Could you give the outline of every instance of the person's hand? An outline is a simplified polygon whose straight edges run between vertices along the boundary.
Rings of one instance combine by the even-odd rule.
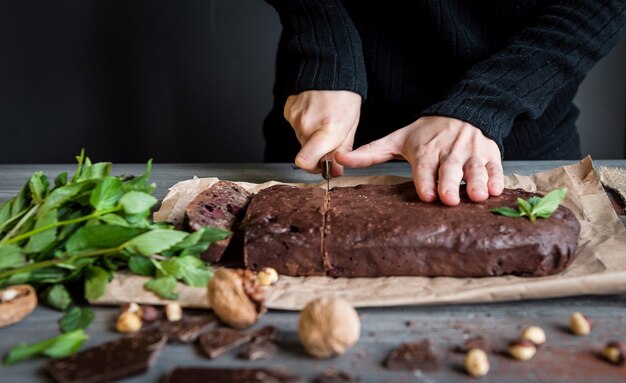
[[[323,91],[314,90],[303,92],[297,95],[289,96],[284,106],[284,116],[294,129],[296,136],[302,147],[295,159],[295,165],[307,171],[313,173],[320,171],[319,163],[323,156],[329,153],[351,151],[360,114],[361,98],[359,94],[348,91]],[[337,176],[343,174],[343,167],[334,160],[332,172],[333,176]]]
[[[420,199],[426,202],[434,202],[438,196],[444,204],[451,206],[457,205],[460,201],[459,192],[461,180],[466,180],[468,194],[471,200],[478,202],[486,200],[490,195],[495,196],[502,193],[504,180],[499,148],[495,142],[485,136],[479,129],[468,123],[453,118],[430,116],[420,118],[415,122],[384,137],[363,146],[349,153],[338,153],[335,158],[342,165],[350,167],[366,167],[393,159],[406,159],[412,167],[414,184]]]

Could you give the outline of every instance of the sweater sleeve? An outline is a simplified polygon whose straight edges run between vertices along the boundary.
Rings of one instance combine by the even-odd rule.
[[[575,81],[579,84],[592,66],[611,49],[625,29],[626,15],[626,0],[587,0],[567,1],[553,1],[543,6],[529,24],[510,40],[506,46],[485,60],[472,66],[461,81],[451,88],[443,100],[424,109],[418,116],[435,115],[451,117],[466,121],[480,129],[503,149],[502,143],[510,131],[515,119],[536,119],[542,114],[555,95],[565,86]]]
[[[280,68],[288,73],[282,73],[285,79],[284,90],[287,94],[295,94],[308,90],[348,90],[360,94],[364,100],[367,92],[366,75],[360,37],[346,9],[340,0],[267,0],[278,12],[283,28],[281,39],[281,45],[288,57],[288,64]]]

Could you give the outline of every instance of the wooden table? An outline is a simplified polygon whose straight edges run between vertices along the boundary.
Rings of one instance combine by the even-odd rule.
[[[359,343],[342,357],[326,360],[315,360],[306,356],[297,340],[298,313],[275,311],[268,312],[256,326],[275,324],[280,330],[280,353],[268,361],[247,362],[236,359],[233,353],[211,360],[204,357],[194,345],[168,345],[153,368],[144,375],[128,380],[132,382],[157,382],[163,374],[174,366],[250,367],[255,366],[287,368],[309,380],[329,367],[339,369],[360,377],[362,382],[415,382],[472,381],[462,370],[463,355],[452,352],[452,348],[473,335],[484,335],[496,349],[504,349],[509,340],[516,337],[524,326],[535,323],[545,329],[548,339],[535,358],[528,362],[518,362],[498,354],[490,356],[491,373],[481,381],[514,382],[540,381],[555,382],[626,381],[626,366],[618,367],[607,364],[598,357],[598,352],[607,340],[626,340],[626,294],[611,296],[593,296],[486,304],[358,309],[362,319],[362,334]],[[289,182],[318,182],[320,178],[295,169],[290,164],[162,164],[156,164],[152,178],[157,184],[156,196],[161,199],[175,182],[197,176],[202,177],[215,176],[223,179],[260,182],[274,179]],[[403,341],[429,339],[441,363],[436,372],[390,372],[381,367],[381,362],[389,351]],[[62,314],[40,306],[36,311],[19,324],[0,330],[0,355],[4,355],[11,347],[20,342],[33,342],[58,334],[57,321]],[[73,171],[74,165],[0,165],[0,202],[16,194],[31,173],[39,169],[53,177],[61,171]],[[9,367],[1,366],[0,381],[17,383],[50,380],[41,370],[44,359],[40,358]],[[84,348],[119,337],[113,329],[117,308],[95,308],[96,320],[87,330],[90,336]],[[594,331],[588,337],[576,337],[567,331],[568,317],[574,311],[582,311],[594,320]],[[506,162],[505,173],[528,174],[568,164],[564,162]],[[404,163],[389,163],[365,170],[351,171],[351,175],[393,174],[410,177],[410,168]],[[113,169],[114,174],[141,174],[144,165],[117,165]],[[596,161],[595,165],[626,167],[626,160]]]

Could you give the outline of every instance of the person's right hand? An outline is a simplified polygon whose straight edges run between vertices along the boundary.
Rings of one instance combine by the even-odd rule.
[[[337,151],[342,152],[348,152],[352,150],[356,129],[359,121],[361,102],[361,95],[350,91],[330,91],[312,90],[289,96],[284,106],[284,116],[294,129],[296,136],[302,147],[295,159],[295,165],[311,173],[316,173],[320,172],[319,164],[324,155]],[[343,174],[343,167],[333,160],[332,176],[337,176]]]

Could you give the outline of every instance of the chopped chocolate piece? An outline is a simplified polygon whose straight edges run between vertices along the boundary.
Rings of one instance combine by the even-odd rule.
[[[242,383],[301,383],[305,382],[299,377],[294,375],[287,371],[268,369],[250,368],[238,369],[216,368],[186,367],[176,367],[168,373],[162,383],[229,383],[233,382]]]
[[[169,343],[170,342],[190,343],[194,341],[203,333],[217,326],[217,318],[212,315],[203,315],[201,316],[185,316],[182,320],[173,322],[167,321],[160,322],[160,329],[167,335]]]
[[[247,345],[238,355],[239,359],[252,360],[263,360],[268,359],[273,356],[277,353],[278,349],[277,345],[272,341],[268,339],[263,339],[259,340],[256,340]]]
[[[242,220],[245,215],[247,206],[252,196],[249,192],[240,186],[233,182],[227,181],[219,181],[208,189],[200,193],[188,206],[186,210],[185,223],[188,228],[195,231],[207,226],[211,226],[229,230],[236,236],[241,235],[238,230]],[[206,261],[215,262],[219,261],[229,244],[234,235],[232,235],[225,239],[214,243],[201,255]]]
[[[330,369],[320,374],[315,378],[314,383],[357,383],[361,381],[359,377],[354,377],[344,372],[332,369]]]
[[[253,333],[253,341],[270,340],[275,340],[278,334],[278,329],[274,326],[269,325],[261,328]]]
[[[394,370],[414,370],[418,369],[423,370],[433,370],[437,368],[437,357],[431,352],[430,343],[428,340],[423,340],[416,343],[403,343],[398,347],[390,352],[384,362],[386,368]]]
[[[211,329],[201,335],[199,340],[201,348],[209,358],[215,358],[245,343],[249,342],[252,338],[250,334],[241,332],[236,330],[224,327]]]
[[[52,360],[45,364],[44,368],[58,383],[89,383],[114,381],[143,373],[154,364],[167,340],[166,336],[158,329],[150,329],[138,333],[132,336],[125,337],[90,348],[68,357]]]
[[[301,188],[285,185],[277,185],[262,190],[252,198],[244,221],[245,237],[244,258],[246,266],[251,269],[257,271],[266,266],[272,266],[280,275],[324,275],[325,272],[321,254],[323,221],[324,217],[323,206],[325,190],[318,188]]]
[[[455,347],[454,351],[461,353],[466,353],[473,349],[480,349],[487,353],[491,352],[491,349],[487,341],[481,336],[476,336],[466,340],[463,344]]]

